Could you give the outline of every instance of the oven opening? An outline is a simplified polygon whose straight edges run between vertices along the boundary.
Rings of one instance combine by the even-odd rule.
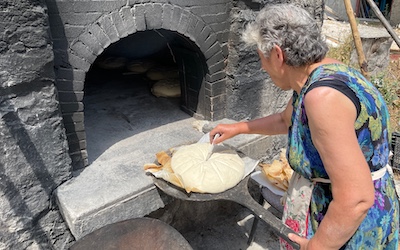
[[[201,116],[203,112],[201,91],[206,70],[205,61],[198,47],[185,37],[175,32],[160,29],[138,32],[122,39],[110,45],[95,61],[86,75],[84,93],[84,119],[88,160],[89,165],[97,160],[107,160],[121,150],[117,148],[126,147],[127,138],[131,138],[129,144],[140,141],[134,137],[147,132],[151,136],[155,136],[152,130],[161,126],[188,119],[193,119],[194,114]]]

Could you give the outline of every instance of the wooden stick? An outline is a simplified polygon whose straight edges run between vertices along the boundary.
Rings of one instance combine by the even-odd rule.
[[[364,56],[362,44],[360,36],[358,30],[356,20],[354,15],[352,6],[350,0],[344,0],[344,2],[346,10],[349,20],[356,49],[357,54],[358,56],[358,60],[362,75],[363,74],[368,80],[369,78],[368,71],[367,66],[368,66]]]

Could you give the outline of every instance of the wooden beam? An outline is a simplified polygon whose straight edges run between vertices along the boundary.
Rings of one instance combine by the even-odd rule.
[[[358,60],[362,75],[363,74],[368,80],[369,78],[368,69],[368,65],[365,59],[365,54],[364,56],[362,44],[357,25],[352,6],[350,0],[344,0],[346,11],[352,31],[352,33],[356,50],[358,56]]]

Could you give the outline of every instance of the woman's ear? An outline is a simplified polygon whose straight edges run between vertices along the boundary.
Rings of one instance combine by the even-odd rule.
[[[275,45],[273,49],[274,53],[276,57],[277,62],[279,62],[281,64],[285,63],[284,62],[284,54],[282,49],[277,45]]]

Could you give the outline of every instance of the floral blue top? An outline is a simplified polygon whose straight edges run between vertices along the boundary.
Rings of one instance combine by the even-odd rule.
[[[329,178],[318,152],[312,142],[306,112],[303,101],[307,89],[314,83],[325,79],[342,81],[355,93],[360,102],[361,109],[354,125],[360,147],[369,165],[371,172],[378,170],[387,165],[389,153],[389,114],[383,98],[377,89],[357,71],[343,64],[327,64],[319,67],[313,71],[299,95],[294,91],[293,98],[293,104],[292,125],[289,130],[289,141],[287,155],[291,167],[297,172],[309,179],[318,177]],[[354,235],[341,249],[397,249],[399,233],[399,202],[392,176],[388,171],[382,178],[374,181],[375,189],[375,203],[370,209],[367,215]],[[332,197],[330,184],[317,183],[313,191],[310,206],[310,214],[308,224],[308,239],[314,235],[327,210]]]

